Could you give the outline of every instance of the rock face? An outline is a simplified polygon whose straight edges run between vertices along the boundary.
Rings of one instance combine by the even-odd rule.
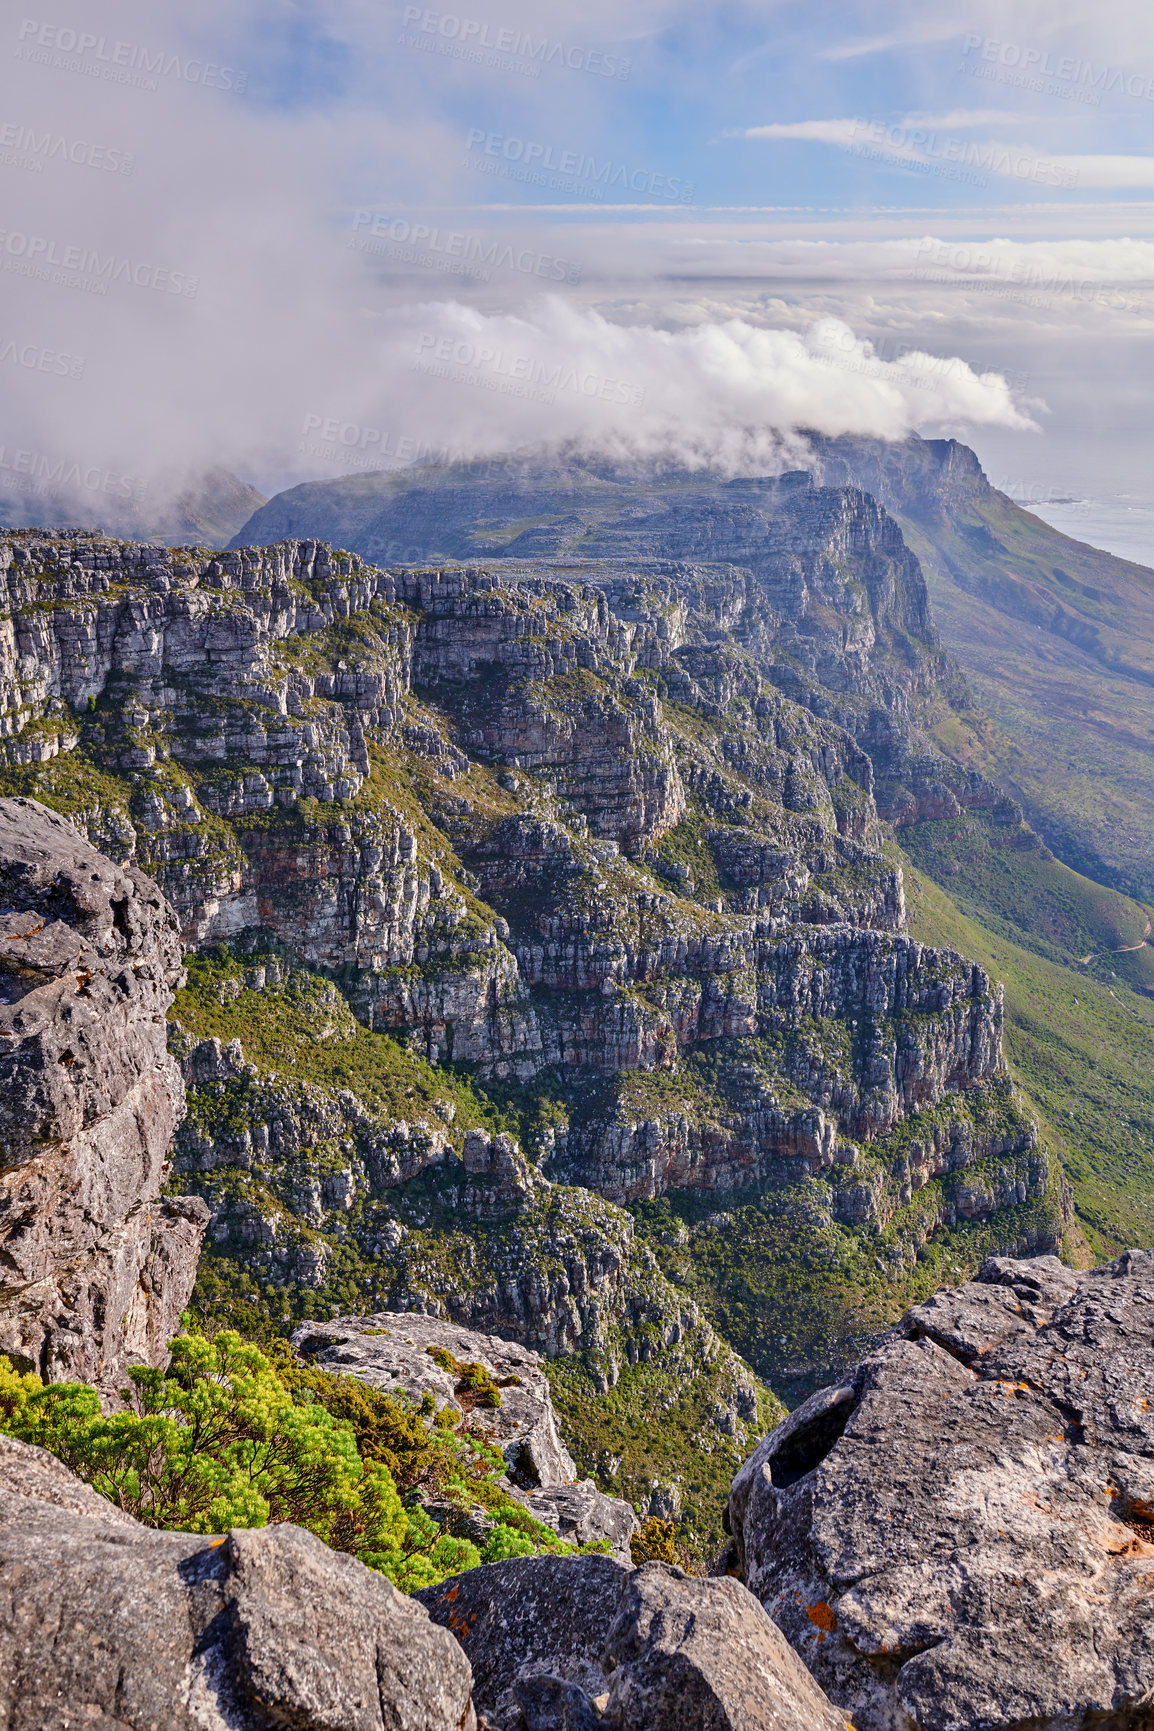
[[[175,1129],[184,1109],[184,1083],[166,1048],[165,1013],[182,974],[175,918],[156,886],[135,868],[121,869],[89,845],[69,822],[31,799],[0,799],[0,1151],[0,1349],[51,1381],[79,1378],[111,1386],[128,1362],[160,1363],[190,1292],[208,1211],[199,1197],[161,1199],[159,1193]]]
[[[386,1312],[362,1317],[338,1317],[331,1322],[303,1324],[291,1337],[295,1348],[323,1369],[350,1375],[384,1391],[404,1394],[419,1403],[426,1392],[433,1394],[437,1410],[451,1404],[481,1421],[505,1456],[511,1479],[526,1488],[568,1485],[577,1478],[575,1466],[561,1440],[540,1355],[516,1343],[471,1331],[434,1317]],[[476,1407],[452,1370],[439,1365],[429,1350],[449,1353],[460,1364],[481,1363],[499,1389],[500,1407]]]
[[[577,1482],[577,1469],[563,1443],[540,1355],[517,1343],[464,1329],[437,1317],[387,1312],[303,1325],[291,1337],[296,1350],[325,1370],[354,1376],[374,1387],[402,1394],[417,1402],[430,1393],[439,1411],[448,1404],[470,1415],[504,1454],[508,1481],[524,1494],[530,1513],[570,1543],[581,1544],[608,1539],[616,1555],[629,1562],[629,1538],[639,1525],[630,1503],[603,1494],[590,1479]],[[499,1393],[500,1406],[478,1405],[460,1376],[430,1355],[430,1351],[449,1354],[459,1365],[480,1364],[488,1372]]]
[[[628,1266],[632,1222],[615,1209],[679,1191],[805,1193],[815,1221],[892,1234],[904,1264],[938,1228],[991,1222],[999,1248],[1053,1248],[1062,1196],[1001,1063],[1001,991],[980,967],[907,934],[902,878],[879,823],[879,787],[891,812],[948,773],[909,719],[916,701],[946,677],[918,564],[887,515],[856,488],[814,488],[804,476],[763,483],[652,485],[585,472],[561,477],[551,503],[582,493],[576,520],[506,546],[531,489],[502,476],[493,496],[453,485],[409,499],[374,550],[468,554],[468,564],[387,568],[307,539],[214,554],[27,531],[0,543],[0,779],[68,807],[94,844],[155,874],[192,946],[226,949],[238,973],[173,1035],[193,1104],[177,1150],[177,1172],[212,1208],[211,1247],[271,1286],[306,1283],[346,1310],[428,1310],[553,1351],[589,1353],[609,1387],[620,1363],[675,1345],[696,1329],[690,1305]],[[532,1089],[517,1141],[406,1103],[426,1090],[364,1090],[331,1055],[369,1030],[432,1066],[468,1066],[480,1090]],[[270,1019],[306,992],[327,1032],[286,1066],[250,1038],[263,1006],[234,999],[267,992]],[[338,1266],[352,1263],[359,1296],[333,1290]]]
[[[0,1723],[49,1731],[87,1723],[139,1731],[265,1731],[290,1725],[301,1731],[473,1731],[469,1666],[458,1645],[386,1579],[292,1525],[229,1533],[225,1538],[153,1531],[122,1514],[45,1452],[0,1436]]]
[[[457,1634],[473,1668],[475,1701],[495,1731],[638,1731],[844,1731],[844,1719],[827,1700],[753,1596],[735,1580],[692,1580],[677,1568],[654,1562],[632,1571],[603,1557],[520,1559],[475,1570],[417,1594],[434,1618]]]
[[[1077,1275],[1052,1258],[988,1261],[977,1280],[918,1305],[843,1385],[817,1393],[765,1440],[734,1480],[731,1497],[732,1561],[821,1684],[861,1731],[976,1731],[980,1728],[1146,1727],[1154,1694],[1154,1335],[1154,1252],[1132,1251],[1105,1267]]]
[[[693,1580],[669,1565],[650,1563],[629,1577],[606,1642],[604,1663],[611,1676],[609,1718],[624,1731],[696,1726],[725,1731],[844,1731],[844,1722],[753,1597],[740,1583],[731,1579]]]

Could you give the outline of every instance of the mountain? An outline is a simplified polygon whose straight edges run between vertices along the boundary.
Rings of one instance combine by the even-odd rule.
[[[1154,573],[1062,535],[990,486],[973,451],[955,441],[827,439],[810,435],[815,479],[868,492],[893,516],[922,567],[942,641],[960,665],[979,704],[949,704],[928,726],[947,756],[1010,793],[1054,853],[1080,874],[1139,898],[1154,901],[1154,855],[1149,842],[1149,814],[1154,801]],[[299,535],[320,535],[380,562],[590,556],[703,557],[720,516],[728,523],[712,545],[719,556],[745,560],[757,542],[756,506],[743,538],[732,509],[773,484],[696,475],[659,475],[587,460],[539,457],[307,484],[275,496],[239,531],[234,546]],[[1143,955],[1126,965],[1139,980],[1154,985],[1154,960]]]
[[[12,473],[21,454],[17,451],[0,486],[0,522],[15,528],[48,523],[172,545],[223,546],[266,502],[265,496],[227,470],[216,468],[180,483],[144,480],[93,468],[82,473],[74,464],[71,489],[63,485],[65,465],[60,464],[55,485],[52,473]]]
[[[12,534],[0,558],[5,595],[0,683],[9,707],[0,788],[64,810],[103,851],[152,873],[177,910],[189,956],[170,1036],[189,1091],[173,1176],[212,1210],[197,1299],[203,1314],[276,1330],[339,1310],[425,1309],[544,1350],[577,1464],[633,1500],[680,1477],[701,1532],[713,1533],[727,1480],[775,1395],[804,1393],[918,1295],[997,1252],[1056,1249],[1072,1226],[1068,1189],[1002,1059],[1002,989],[973,957],[908,933],[902,863],[878,806],[929,822],[998,796],[945,760],[923,733],[914,711],[957,677],[935,636],[921,570],[891,518],[857,488],[818,489],[806,478],[732,493],[691,519],[711,558],[586,559],[389,570],[310,541],[213,554],[72,535]],[[629,507],[642,548],[685,527],[677,498]],[[725,555],[744,538],[751,561],[739,567]]]

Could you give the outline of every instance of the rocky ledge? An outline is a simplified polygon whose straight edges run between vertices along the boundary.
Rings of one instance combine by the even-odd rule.
[[[978,1279],[919,1304],[842,1385],[815,1393],[764,1441],[735,1478],[729,1505],[734,1545],[729,1558],[830,1696],[862,1731],[1044,1731],[1089,1726],[1135,1731],[1149,1726],[1154,1672],[1154,1252],[1131,1251],[1102,1269],[1076,1274],[1053,1258],[987,1261]]]
[[[462,1328],[440,1318],[417,1314],[385,1312],[361,1317],[339,1317],[328,1323],[308,1323],[297,1329],[291,1339],[296,1350],[325,1370],[350,1376],[418,1403],[428,1398],[436,1412],[452,1406],[504,1454],[509,1484],[536,1518],[573,1544],[608,1540],[616,1556],[629,1562],[629,1540],[638,1524],[629,1502],[604,1495],[590,1479],[577,1482],[577,1469],[562,1440],[540,1355],[517,1343]]]
[[[128,1362],[160,1363],[192,1288],[208,1209],[198,1197],[159,1198],[174,1131],[184,1111],[184,1087],[177,1067],[166,1051],[165,1012],[182,977],[176,918],[155,884],[136,868],[121,869],[87,843],[70,822],[33,799],[0,799],[0,1350],[51,1382],[79,1378],[113,1388]]]
[[[0,1724],[53,1731],[82,1724],[132,1731],[265,1731],[287,1726],[315,1731],[474,1731],[469,1665],[457,1644],[387,1580],[292,1524],[230,1532],[226,1538],[149,1530],[115,1508],[46,1452],[0,1436]]]

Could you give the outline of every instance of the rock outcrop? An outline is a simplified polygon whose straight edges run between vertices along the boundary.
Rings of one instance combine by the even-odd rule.
[[[910,705],[943,671],[918,563],[885,513],[854,488],[816,489],[803,478],[702,487],[568,476],[597,495],[588,543],[571,549],[565,532],[480,565],[379,567],[310,539],[214,554],[27,531],[0,543],[0,783],[64,804],[94,844],[155,874],[191,945],[226,957],[214,1004],[182,1002],[173,1041],[193,1097],[176,1171],[213,1209],[210,1245],[268,1286],[309,1285],[325,1308],[424,1310],[589,1360],[597,1379],[687,1336],[691,1306],[622,1267],[631,1223],[598,1202],[632,1206],[682,1190],[810,1194],[814,1219],[899,1238],[904,1261],[941,1227],[991,1225],[995,1248],[1053,1248],[1060,1234],[1061,1190],[1002,1066],[1000,989],[980,967],[907,934],[901,867],[886,846],[875,793],[915,746],[939,780],[942,760],[910,734]],[[503,1135],[414,1104],[434,1089],[368,1085],[365,1031],[382,1036],[379,1070],[398,1074],[397,1050],[525,1103]],[[267,1019],[310,1001],[327,1033],[295,1045],[291,1066],[250,1036]],[[451,486],[403,506],[411,521],[482,531]],[[529,497],[506,482],[470,506],[497,521]]]
[[[730,1567],[740,1572],[817,1679],[861,1731],[969,1731],[1148,1726],[1154,1692],[1154,1252],[1132,1251],[1105,1267],[1077,1275],[1053,1258],[988,1261],[978,1279],[919,1304],[842,1385],[814,1394],[764,1441],[733,1481]]]
[[[46,1452],[0,1436],[0,1723],[42,1731],[89,1724],[134,1731],[260,1731],[292,1725],[299,1731],[473,1731],[469,1665],[457,1644],[385,1578],[289,1524],[213,1537],[144,1528],[89,1488]]]
[[[111,1387],[131,1362],[161,1363],[191,1289],[209,1210],[199,1198],[159,1196],[175,1129],[184,1111],[184,1089],[178,1068],[166,1051],[165,1013],[182,976],[176,921],[156,885],[134,868],[121,869],[90,846],[67,820],[31,799],[3,799],[0,810],[0,1349],[52,1382],[78,1378]]]
[[[495,1731],[708,1731],[845,1731],[843,1716],[832,1707],[753,1596],[735,1580],[691,1579],[678,1568],[654,1562],[632,1571],[604,1557],[520,1559],[475,1570],[417,1594],[434,1619],[456,1633],[473,1667],[475,1702]]]
[[[447,1320],[423,1315],[385,1312],[303,1325],[292,1335],[292,1344],[304,1356],[325,1370],[351,1375],[374,1387],[400,1394],[418,1403],[431,1393],[437,1412],[448,1405],[481,1421],[505,1456],[511,1479],[526,1488],[565,1485],[576,1480],[576,1468],[561,1439],[540,1355],[514,1342],[460,1328]],[[480,1364],[492,1380],[500,1405],[479,1407],[454,1365]]]
[[[522,1494],[531,1513],[569,1543],[609,1542],[615,1554],[628,1562],[630,1537],[639,1524],[629,1502],[603,1494],[590,1479],[577,1482],[577,1470],[563,1442],[540,1355],[515,1342],[467,1330],[442,1319],[421,1314],[387,1312],[302,1325],[291,1337],[296,1350],[324,1370],[356,1377],[371,1386],[402,1395],[419,1404],[429,1395],[437,1412],[450,1405],[473,1422],[504,1455],[509,1484]],[[484,1400],[467,1375],[467,1367],[480,1366],[491,1381]]]

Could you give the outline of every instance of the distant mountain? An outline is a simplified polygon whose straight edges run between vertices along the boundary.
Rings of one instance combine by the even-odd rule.
[[[1010,790],[1058,857],[1095,880],[1154,900],[1150,815],[1154,807],[1154,572],[1064,536],[990,486],[973,451],[956,441],[828,439],[811,435],[815,477],[829,486],[855,486],[872,494],[894,517],[922,564],[941,638],[962,666],[986,713],[954,704],[926,722],[950,758]],[[271,498],[244,526],[231,543],[240,547],[298,535],[323,538],[379,563],[643,557],[713,559],[755,564],[767,513],[755,501],[772,502],[774,483],[630,468],[573,457],[545,456],[435,467],[301,485]]]
[[[266,502],[266,496],[227,470],[215,467],[184,485],[166,488],[159,484],[138,488],[126,478],[109,477],[115,484],[107,492],[102,489],[61,491],[31,484],[34,477],[14,477],[0,485],[0,523],[13,528],[47,525],[98,531],[121,538],[155,541],[167,545],[195,545],[222,548]],[[14,483],[25,478],[30,484],[26,489]]]
[[[873,493],[895,516],[922,563],[942,638],[958,658],[993,724],[960,731],[952,720],[938,737],[952,755],[999,781],[1019,798],[1035,826],[1061,858],[1090,876],[1148,899],[1154,898],[1154,846],[1150,837],[1154,800],[1154,572],[1061,534],[990,485],[972,451],[953,440],[904,442],[814,439],[815,468],[828,484],[856,484]]]

